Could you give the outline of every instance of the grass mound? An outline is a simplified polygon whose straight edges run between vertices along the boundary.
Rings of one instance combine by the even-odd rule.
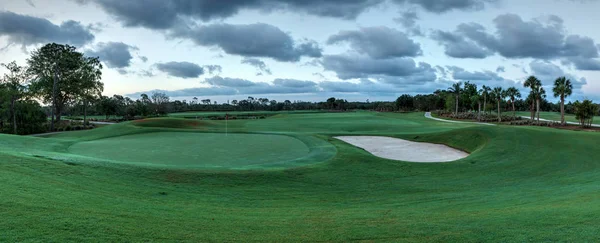
[[[130,123],[136,126],[145,127],[154,127],[169,128],[192,129],[197,129],[200,127],[208,125],[207,122],[199,120],[184,119],[172,118],[153,118],[149,119],[145,119],[133,121]]]
[[[101,139],[72,144],[68,149],[70,153],[104,159],[119,163],[140,164],[158,166],[167,166],[179,168],[227,168],[231,169],[251,167],[259,168],[263,165],[267,166],[272,163],[283,164],[288,161],[304,157],[309,154],[310,148],[301,141],[289,136],[261,134],[237,134],[211,133],[163,132],[154,132]]]

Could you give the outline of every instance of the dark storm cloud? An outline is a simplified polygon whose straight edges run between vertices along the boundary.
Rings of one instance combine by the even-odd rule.
[[[393,20],[399,23],[407,30],[409,34],[421,36],[423,35],[420,28],[416,23],[419,18],[416,11],[413,9],[411,9],[400,13],[399,17]]]
[[[432,81],[436,79],[435,70],[428,64],[422,62],[418,64],[411,58],[374,59],[361,56],[334,55],[324,56],[322,63],[323,67],[327,70],[335,72],[340,79],[367,78],[379,78],[383,79],[387,82],[399,83],[400,82],[415,82]]]
[[[232,88],[236,90],[237,94],[275,94],[298,93],[308,93],[317,91],[316,82],[291,79],[275,79],[272,84],[263,82],[253,82],[245,79],[222,77],[214,77],[205,79],[204,83],[212,85],[214,87],[221,87]]]
[[[444,31],[437,30],[432,33],[432,38],[445,47],[445,54],[448,56],[458,58],[471,58],[482,59],[490,56],[492,52],[478,45],[474,42],[465,38],[462,35]]]
[[[222,67],[219,65],[204,65],[203,68],[207,70],[210,75],[216,74],[220,74],[222,71]]]
[[[157,69],[170,75],[171,76],[183,78],[185,79],[190,78],[196,78],[205,73],[202,67],[196,64],[188,62],[168,62],[166,63],[159,63],[155,64]]]
[[[316,16],[346,19],[354,19],[362,13],[371,8],[387,1],[383,0],[256,0],[230,0],[226,1],[208,0],[178,0],[174,1],[164,0],[131,0],[127,1],[119,0],[74,0],[83,4],[90,2],[96,3],[106,12],[111,15],[125,26],[130,27],[142,27],[162,30],[171,28],[188,20],[199,20],[205,22],[227,18],[235,15],[243,10],[258,10],[263,12],[276,11],[282,11],[307,14]],[[404,7],[408,4],[412,7],[417,6],[429,12],[440,13],[456,10],[481,10],[489,3],[496,2],[496,0],[395,0],[391,2]]]
[[[326,1],[318,0],[230,0],[226,1],[206,0],[179,0],[175,1],[161,0],[132,0],[128,1],[116,0],[92,0],[108,13],[114,17],[125,26],[132,27],[144,27],[152,29],[168,29],[179,23],[181,19],[194,19],[201,20],[205,22],[216,19],[223,19],[237,14],[240,10],[251,9],[265,11],[280,10],[305,13],[318,16],[339,18],[346,19],[353,19],[370,7],[375,6],[385,0],[330,0]]]
[[[430,12],[437,13],[442,13],[447,12],[453,10],[481,10],[485,8],[486,4],[497,2],[497,0],[393,0],[394,2],[402,4],[404,3],[408,3],[420,6],[425,10]]]
[[[571,80],[573,84],[574,89],[579,89],[588,82],[585,78],[578,78],[571,74],[566,73],[561,67],[550,62],[537,60],[530,62],[529,66],[531,70],[531,74],[535,76],[542,81],[542,83],[546,88],[547,93],[551,92],[551,86],[557,77],[565,76]]]
[[[209,78],[205,79],[205,83],[212,85],[226,87],[248,87],[256,85],[257,84],[253,82],[245,79],[231,78],[216,76],[216,77]]]
[[[570,58],[566,60],[566,64],[570,64],[574,65],[577,70],[598,71],[600,70],[600,60],[596,59],[586,58],[580,58],[576,57],[574,58]]]
[[[497,73],[489,71],[485,71],[481,72],[477,71],[473,72],[466,71],[465,69],[459,67],[453,66],[447,67],[449,69],[448,70],[452,71],[452,75],[453,79],[458,80],[464,81],[473,80],[484,80],[482,81],[491,80],[502,80],[503,78],[499,77]]]
[[[254,58],[244,58],[241,62],[242,64],[246,64],[250,65],[254,67],[258,70],[261,75],[263,72],[269,75],[273,74],[271,72],[271,71],[264,62],[258,59]]]
[[[312,87],[316,86],[316,83],[311,81],[298,80],[292,79],[275,79],[273,82],[274,85],[276,85],[284,87],[301,88],[308,87]]]
[[[84,26],[79,22],[70,20],[63,22],[59,25],[54,24],[46,19],[19,14],[8,11],[0,11],[0,36],[7,36],[10,43],[25,45],[53,42],[68,44],[76,46],[82,46],[93,41],[95,37],[88,27]]]
[[[506,88],[515,86],[513,87],[521,88],[522,85],[518,84],[516,81],[503,78],[504,77],[499,76],[497,72],[493,72],[488,70],[478,71],[468,71],[462,68],[454,66],[449,66],[448,69],[452,74],[452,78],[457,81],[466,82],[470,82],[479,85],[479,86],[484,85],[492,87],[496,87],[498,86]]]
[[[101,42],[95,46],[94,50],[89,50],[84,53],[88,56],[99,57],[102,62],[109,68],[122,68],[129,67],[133,58],[129,50],[137,50],[137,48],[126,44],[121,42],[109,42],[105,43]]]
[[[381,59],[397,57],[414,57],[422,54],[422,52],[419,44],[415,42],[404,33],[384,26],[378,27],[367,27],[352,31],[341,31],[337,34],[330,36],[327,41],[327,44],[333,44],[346,42],[349,43],[352,49],[361,54],[366,54],[375,59]]]
[[[577,35],[567,35],[563,24],[563,20],[557,16],[551,15],[544,18],[539,18],[528,21],[523,21],[518,15],[510,14],[500,15],[494,19],[496,30],[495,34],[489,34],[482,25],[476,23],[460,24],[454,33],[439,31],[435,33],[443,33],[453,37],[458,38],[458,42],[467,43],[470,49],[486,49],[497,53],[504,57],[511,58],[529,58],[544,59],[567,58],[575,61],[579,61],[580,67],[585,67],[584,63],[586,59],[599,57],[597,45],[591,38]],[[446,47],[446,53],[450,56],[457,57],[461,55],[452,55],[448,54],[455,47],[450,40],[452,38],[440,38],[440,36],[433,36]],[[470,42],[461,42],[466,39]],[[589,63],[593,61],[586,61]]]
[[[178,29],[173,32],[174,37],[189,39],[199,46],[218,47],[226,53],[248,57],[268,57],[279,61],[292,62],[299,61],[302,56],[313,57],[321,57],[321,49],[316,42],[308,40],[298,44],[293,40],[291,36],[280,29],[274,26],[262,23],[243,25],[234,25],[221,23],[217,24]]]

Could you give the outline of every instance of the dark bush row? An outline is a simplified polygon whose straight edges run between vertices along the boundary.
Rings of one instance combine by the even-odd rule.
[[[559,123],[561,122],[543,121],[538,121],[540,122],[533,120],[525,119],[523,120],[510,122],[510,125],[519,125],[538,126],[542,126],[553,127],[562,125]]]
[[[437,114],[438,116],[443,117],[455,119],[466,120],[477,120],[478,116],[477,112],[461,112],[455,115],[453,112],[441,111],[440,110]],[[499,120],[498,119],[497,115],[493,114],[481,114],[480,119],[479,121],[484,122],[496,122]],[[501,118],[502,121],[508,121],[521,120],[522,118],[518,116],[514,117],[509,115],[502,115]]]

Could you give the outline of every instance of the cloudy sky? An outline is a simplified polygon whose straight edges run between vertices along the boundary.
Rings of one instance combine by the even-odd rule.
[[[160,90],[177,99],[208,98],[221,102],[253,96],[281,100],[322,100],[331,96],[354,100],[391,100],[404,93],[418,94],[446,88],[456,81],[470,81],[480,85],[522,88],[522,81],[530,75],[536,75],[548,87],[559,76],[568,76],[574,83],[574,100],[585,97],[600,100],[600,29],[596,26],[600,21],[600,1],[592,0],[227,0],[2,0],[0,4],[0,63],[15,61],[24,65],[31,51],[48,42],[67,43],[92,56],[99,56],[104,65],[105,95],[122,94],[138,99],[140,93]]]

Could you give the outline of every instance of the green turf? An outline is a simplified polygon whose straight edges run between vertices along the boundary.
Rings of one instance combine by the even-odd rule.
[[[173,132],[158,132],[115,137],[77,143],[70,146],[67,150],[71,153],[98,158],[103,158],[117,162],[143,164],[175,166],[180,167],[201,167],[236,168],[254,165],[281,163],[307,156],[310,148],[301,141],[292,137],[280,135],[254,134],[197,133]]]
[[[357,112],[348,113],[282,114],[267,119],[229,121],[228,128],[237,133],[267,133],[291,136],[311,146],[305,139],[314,139],[313,150],[329,144],[335,147],[334,157],[314,159],[324,162],[291,168],[271,170],[227,170],[177,169],[90,161],[88,157],[66,154],[69,145],[117,136],[153,136],[157,132],[212,133],[225,131],[224,121],[204,121],[200,124],[181,125],[176,128],[142,126],[132,122],[91,130],[58,135],[51,138],[0,136],[0,241],[42,241],[46,242],[117,241],[224,242],[233,241],[316,242],[320,241],[439,242],[595,242],[600,240],[599,218],[600,214],[600,163],[597,143],[600,133],[571,131],[540,127],[483,126],[438,122],[424,118],[422,113],[401,114],[389,113]],[[452,163],[407,163],[377,158],[365,151],[332,138],[335,134],[376,134],[446,144],[472,153],[469,157]],[[157,123],[185,124],[180,120],[159,119]]]

